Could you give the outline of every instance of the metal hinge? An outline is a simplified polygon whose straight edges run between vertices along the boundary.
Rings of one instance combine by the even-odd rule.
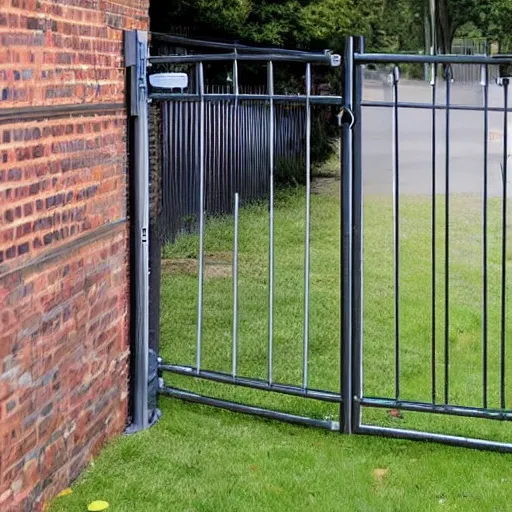
[[[355,117],[352,111],[348,108],[344,106],[337,115],[338,121],[339,126],[341,127],[348,124],[350,129],[354,126],[355,122]]]

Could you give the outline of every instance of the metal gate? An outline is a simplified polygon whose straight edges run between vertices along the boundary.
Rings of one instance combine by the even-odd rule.
[[[512,451],[512,443],[445,434],[450,424],[437,433],[427,427],[405,428],[387,424],[405,412],[509,421],[512,417],[506,387],[507,293],[507,196],[508,80],[504,81],[501,106],[490,105],[489,98],[488,66],[499,64],[510,64],[512,59],[466,56],[381,55],[364,53],[364,41],[360,38],[347,40],[344,59],[343,96],[312,94],[312,66],[340,67],[341,58],[329,52],[313,53],[210,43],[167,36],[170,42],[209,47],[206,53],[150,56],[151,74],[162,64],[189,73],[186,89],[169,91],[152,89],[148,97],[155,104],[161,104],[165,120],[164,132],[182,125],[191,138],[174,139],[172,156],[166,141],[167,158],[174,158],[174,173],[192,181],[198,211],[197,302],[193,364],[172,360],[160,360],[160,393],[184,400],[275,419],[350,433],[371,434],[437,441],[466,446]],[[481,144],[483,158],[482,279],[482,405],[469,405],[453,402],[450,393],[451,350],[450,345],[450,170],[451,116],[454,111],[481,112],[485,133]],[[412,299],[401,291],[401,203],[400,126],[401,112],[413,109],[429,113],[431,167],[430,186],[432,275],[430,360],[423,363],[431,365],[431,400],[404,399],[402,376],[407,364],[403,354],[406,341],[401,331],[401,305]],[[311,126],[313,105],[336,106],[341,129],[340,232],[340,305],[340,335],[333,359],[339,360],[339,380],[336,389],[312,386],[310,377],[311,225]],[[364,160],[364,117],[369,109],[391,111],[393,204],[393,299],[394,335],[382,352],[393,357],[394,394],[366,394],[365,347],[372,344],[371,336],[364,332],[366,310],[363,298],[364,257],[363,189],[366,176]],[[275,223],[276,111],[282,105],[302,106],[304,114],[305,221],[304,226],[303,304],[300,382],[289,384],[281,382],[274,376],[275,328]],[[268,204],[268,240],[266,376],[239,373],[239,263],[240,211],[245,199],[239,191],[244,190],[243,158],[235,141],[241,130],[239,112],[248,103],[258,106],[261,126],[254,142],[267,156],[257,160],[255,176],[263,174]],[[208,179],[214,179],[216,169],[228,176],[216,193],[224,195],[224,213],[232,214],[233,232],[231,288],[232,320],[230,337],[229,372],[207,367],[204,363],[204,337],[205,233],[208,216],[207,205],[214,199]],[[496,359],[490,356],[487,329],[489,320],[488,256],[489,116],[491,112],[502,116],[503,135],[501,196],[502,200],[501,273],[501,330],[499,354],[499,404],[491,407],[488,394],[489,364]],[[338,408],[335,415],[321,415],[314,409],[301,408],[304,414],[291,413],[269,407],[249,405],[244,399],[228,399],[208,395],[166,382],[166,375],[224,384],[330,404]],[[482,105],[451,104],[450,64],[482,65]],[[400,74],[397,66],[404,64],[429,65],[433,68],[429,102],[399,101]],[[363,70],[368,63],[392,65],[393,101],[376,101],[364,98]],[[294,95],[275,93],[275,67],[281,64],[304,67],[304,91]],[[239,83],[240,65],[257,63],[266,67],[266,88],[257,94],[242,93]],[[210,63],[228,63],[231,68],[232,90],[227,93],[207,92],[205,69]],[[436,338],[438,327],[437,257],[441,249],[445,257],[443,280],[443,336],[441,342]],[[443,178],[439,179],[437,125],[440,113],[444,115],[445,125]],[[230,120],[223,136],[213,134],[211,124],[216,107]],[[437,245],[439,186],[443,182],[444,244]],[[383,408],[389,416],[382,422],[364,419],[363,412]],[[444,101],[440,103],[438,69],[444,66]],[[209,145],[220,144],[221,139],[225,149],[210,150]],[[191,128],[182,116],[186,113],[194,121]],[[438,392],[441,375],[443,394]]]
[[[352,397],[352,410],[344,409],[354,432],[421,440],[429,440],[470,447],[511,451],[509,422],[512,418],[510,387],[506,378],[510,360],[507,355],[508,331],[507,280],[508,154],[509,79],[504,77],[501,88],[490,80],[490,69],[512,63],[511,57],[394,55],[364,53],[364,40],[349,38],[345,55],[345,106],[352,122],[344,124],[344,169],[352,169],[347,186],[352,191],[350,208],[344,211],[352,228],[349,243],[352,258],[344,278],[350,281],[351,296],[347,291],[346,336],[352,340],[352,361],[345,360],[346,371],[353,376],[345,385],[347,401]],[[371,284],[363,285],[365,263],[364,246],[370,242],[364,237],[363,206],[363,184],[373,169],[364,161],[365,151],[365,118],[377,111],[388,113],[392,159],[392,219],[393,259],[392,284],[393,323],[392,334],[385,343],[386,354],[390,356],[392,369],[388,374],[392,390],[390,394],[379,394],[379,390],[368,391],[368,357],[375,365],[375,358],[368,355],[375,337],[365,331],[363,318],[371,318],[372,312],[365,309],[362,289],[371,289]],[[430,325],[423,323],[428,331],[422,347],[422,364],[428,369],[429,381],[424,380],[421,395],[430,397],[422,400],[408,399],[404,376],[411,382],[408,354],[420,346],[402,332],[406,330],[403,309],[417,298],[406,285],[401,272],[408,261],[402,255],[408,219],[403,219],[403,212],[410,213],[403,204],[402,186],[418,194],[417,209],[425,195],[429,204],[421,224],[428,227],[426,251],[429,257],[423,265],[409,266],[416,281],[424,270],[429,276],[429,309],[415,312],[426,317]],[[453,375],[461,351],[457,345],[461,299],[452,292],[462,271],[451,262],[458,255],[451,244],[463,245],[454,238],[458,227],[456,214],[462,193],[468,194],[477,210],[476,241],[481,255],[478,279],[472,280],[466,290],[468,294],[481,294],[480,313],[473,318],[481,330],[481,339],[472,339],[472,358],[481,360],[466,369],[466,382],[460,382],[461,372]],[[498,440],[481,439],[497,434],[492,427],[485,426],[476,436],[448,435],[466,429],[451,419],[435,431],[431,419],[417,421],[413,428],[402,428],[394,423],[405,414],[435,418],[431,414],[478,419],[501,420],[505,426]],[[364,97],[363,70],[368,64],[391,66],[392,101],[377,101]],[[402,84],[399,66],[430,66],[430,90],[420,99]],[[417,129],[416,124],[424,124],[422,135],[426,164],[415,169],[402,164],[401,157],[407,148],[407,131]],[[475,97],[463,89],[456,90],[451,74],[453,66],[481,66],[481,84]],[[469,138],[477,159],[475,166],[465,162],[462,177],[454,173],[457,162],[470,147],[457,148],[457,130],[464,132],[460,139]],[[364,413],[376,409],[386,409],[389,416],[386,421],[364,420]],[[501,136],[499,143],[491,148],[491,124],[497,125]],[[491,340],[491,315],[499,323],[499,333]],[[500,301],[491,309],[491,281]],[[481,131],[475,134],[469,129],[473,125],[481,125]],[[474,236],[466,223],[467,237]],[[413,111],[415,119],[405,116]],[[472,396],[478,389],[480,398]],[[465,261],[465,272],[471,262]],[[416,97],[400,100],[407,95]]]
[[[192,197],[186,207],[174,206],[174,211],[181,210],[181,215],[197,211],[197,222],[191,222],[198,235],[197,276],[197,319],[195,339],[195,364],[187,365],[180,361],[161,361],[159,368],[163,374],[171,374],[321,401],[339,406],[342,401],[340,392],[312,388],[309,383],[309,327],[311,152],[312,109],[317,105],[341,107],[341,95],[319,95],[313,93],[312,66],[340,68],[341,58],[329,52],[312,53],[221,44],[169,36],[159,36],[177,46],[197,46],[212,53],[164,55],[150,57],[152,71],[179,71],[188,73],[187,90],[169,91],[154,87],[150,95],[152,102],[160,104],[163,115],[163,131],[175,130],[170,134],[166,134],[163,141],[163,183],[189,179]],[[275,302],[274,225],[276,159],[288,157],[301,159],[306,177],[304,251],[304,302],[302,360],[302,382],[297,385],[280,383],[274,376],[274,340]],[[238,313],[239,216],[242,205],[258,199],[268,201],[268,322],[266,378],[239,374]],[[229,358],[230,372],[224,372],[204,366],[204,337],[205,229],[208,217],[231,214],[234,225],[232,263],[232,343]],[[185,389],[163,383],[160,393],[181,399],[280,420],[338,430],[339,419],[324,419],[289,413],[198,394]],[[303,91],[297,95],[276,92],[274,67],[281,66],[301,66],[304,76]],[[266,84],[254,87],[240,85],[240,67],[248,64],[266,67]],[[232,86],[208,86],[207,65],[226,63],[231,71]],[[173,210],[173,205],[164,205],[164,209]],[[186,135],[191,125],[194,133]]]

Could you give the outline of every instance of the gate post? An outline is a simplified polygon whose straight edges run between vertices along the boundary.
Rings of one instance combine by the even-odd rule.
[[[352,148],[352,185],[353,189],[352,204],[353,208],[352,270],[352,400],[352,431],[356,432],[361,422],[361,413],[360,400],[362,396],[362,366],[363,362],[362,343],[363,311],[362,299],[363,295],[363,199],[362,172],[362,110],[361,106],[363,87],[363,74],[361,65],[355,63],[353,79],[353,106],[354,118]],[[364,36],[355,38],[355,53],[364,53]]]
[[[132,314],[133,327],[132,331],[133,341],[131,345],[132,355],[131,381],[132,405],[132,423],[126,432],[133,433],[149,427],[148,400],[149,353],[149,164],[147,83],[146,79],[148,46],[148,32],[136,30],[125,33],[125,60],[128,76],[130,103],[128,107],[130,122],[131,165],[130,176],[132,191],[130,205],[132,218],[131,229],[132,270],[131,274]]]
[[[353,37],[348,37],[345,44],[344,69],[344,88],[343,92],[344,104],[339,120],[342,127],[341,146],[341,224],[342,228],[341,239],[341,344],[341,393],[342,397],[341,418],[341,428],[343,432],[348,434],[352,433],[352,333],[352,211],[352,178],[353,156],[353,142],[352,129],[354,120],[353,115],[353,98],[354,42]]]

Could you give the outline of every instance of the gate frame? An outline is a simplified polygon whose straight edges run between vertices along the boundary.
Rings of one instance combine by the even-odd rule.
[[[211,50],[219,50],[231,53],[211,53],[203,54],[148,56],[149,65],[190,63],[196,65],[197,89],[195,93],[184,93],[150,92],[149,97],[150,101],[194,101],[199,103],[201,112],[200,119],[200,197],[204,197],[204,104],[210,101],[261,101],[270,105],[269,112],[273,111],[273,105],[278,102],[302,103],[307,107],[316,104],[343,106],[343,96],[324,96],[311,94],[311,64],[323,64],[340,68],[341,58],[327,50],[322,52],[308,52],[275,48],[261,48],[235,44],[209,42],[162,34],[154,34],[159,38],[178,45],[204,46]],[[336,392],[312,389],[307,386],[307,368],[305,364],[303,371],[306,384],[294,386],[272,382],[272,342],[271,327],[269,331],[269,374],[266,380],[242,377],[238,375],[201,369],[201,317],[202,307],[201,287],[199,291],[196,360],[196,365],[192,367],[160,362],[158,368],[161,373],[169,373],[233,385],[284,394],[332,403],[340,404],[340,415],[343,411],[344,391]],[[160,383],[160,394],[235,411],[288,422],[339,431],[342,422],[296,415],[214,398],[167,386],[161,378]],[[306,69],[306,94],[295,96],[275,95],[273,88],[273,62],[304,63]],[[212,94],[205,92],[204,81],[203,63],[215,61],[232,62],[233,66],[234,94]],[[268,90],[266,94],[241,94],[238,85],[238,63],[246,61],[267,63]],[[204,227],[204,198],[201,204],[199,235],[200,240],[199,269],[201,283],[203,249],[201,240]],[[270,145],[270,177],[273,175],[274,162],[272,157],[274,141]],[[350,355],[350,339],[348,336],[344,348]],[[350,243],[345,248],[348,260],[350,260]],[[270,121],[270,133],[266,136],[273,137],[272,129],[273,121]],[[307,336],[305,337],[304,353],[307,354]],[[346,187],[346,195],[350,199],[350,188]],[[308,172],[308,157],[306,157],[306,172]],[[344,402],[351,404],[350,396]],[[350,295],[350,287],[345,292]],[[271,310],[268,316],[271,323]],[[340,374],[344,373],[340,365]],[[351,409],[350,405],[344,409]]]
[[[504,112],[504,156],[507,152],[508,79],[505,83],[504,108],[490,108],[487,99],[483,107],[454,106],[450,104],[450,64],[476,64],[482,66],[482,85],[488,98],[489,66],[512,64],[512,56],[489,57],[485,56],[420,55],[365,53],[363,37],[349,37],[346,41],[345,64],[345,109],[349,112],[351,121],[344,124],[344,153],[343,163],[350,166],[351,173],[344,173],[344,187],[352,178],[351,199],[343,199],[352,202],[352,211],[344,213],[352,218],[352,235],[343,234],[350,238],[351,264],[352,268],[351,287],[352,314],[351,321],[351,361],[343,361],[346,375],[352,372],[352,383],[345,382],[346,390],[350,384],[352,391],[352,432],[359,434],[368,434],[413,440],[432,441],[458,446],[506,452],[512,452],[512,443],[502,442],[415,430],[384,427],[362,423],[362,412],[364,408],[382,408],[507,421],[512,421],[512,409],[492,409],[450,405],[447,395],[443,404],[399,400],[399,375],[396,399],[365,397],[363,390],[363,306],[362,302],[363,288],[363,221],[362,210],[363,200],[362,177],[362,107],[386,107],[394,109],[394,140],[395,172],[399,170],[398,153],[398,136],[397,125],[399,108],[418,108],[431,110],[435,116],[436,110],[445,110],[448,124],[451,110],[483,111],[486,117],[489,111]],[[435,95],[437,65],[447,65],[447,102],[445,106],[417,103],[399,103],[397,93],[392,102],[363,101],[362,94],[363,90],[362,65],[367,64],[395,64],[393,88],[397,91],[399,79],[398,65],[406,63],[424,64],[432,67],[431,84]],[[449,152],[446,160],[447,190],[449,195]],[[397,220],[395,217],[395,251],[399,234]],[[484,174],[487,168],[487,147],[485,144]],[[505,213],[507,188],[505,183],[504,192]],[[394,271],[395,281],[398,277],[399,265]],[[504,174],[507,175],[507,162],[504,158]],[[504,363],[504,348],[502,339],[502,366]],[[395,359],[395,371],[399,366],[399,359]],[[399,350],[395,350],[395,358],[399,358]],[[449,149],[448,127],[446,142]],[[506,277],[502,274],[502,287]],[[395,321],[399,313],[395,309]],[[450,365],[445,362],[445,371]],[[345,417],[351,414],[345,410]],[[345,218],[344,227],[349,221]],[[399,193],[395,187],[395,194]]]

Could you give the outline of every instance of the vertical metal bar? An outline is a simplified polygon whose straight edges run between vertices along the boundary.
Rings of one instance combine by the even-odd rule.
[[[432,332],[431,347],[432,351],[431,356],[431,375],[432,403],[435,404],[437,399],[437,380],[436,363],[437,359],[436,332],[436,302],[437,287],[436,285],[437,275],[437,268],[436,259],[437,249],[436,245],[437,229],[436,225],[437,219],[437,214],[436,210],[437,206],[436,153],[437,138],[436,135],[436,124],[437,118],[436,114],[437,88],[437,65],[432,63],[431,69],[432,105],[432,179],[432,268],[432,299],[431,326]]]
[[[232,195],[230,192],[230,177],[229,154],[229,137],[230,119],[229,115],[230,103],[225,100],[222,104],[222,165],[222,172],[224,177],[223,184],[223,213],[228,213],[232,211]]]
[[[133,376],[133,422],[129,429],[130,433],[145,429],[149,426],[148,397],[149,355],[149,161],[147,84],[146,80],[148,45],[148,33],[143,31],[132,31],[126,34],[125,45],[126,64],[130,72],[132,91],[131,116],[134,146],[133,150],[134,182],[133,234],[134,240],[134,273],[135,283],[134,306],[136,318],[135,327]]]
[[[235,57],[233,64],[233,79],[235,98],[233,113],[234,122],[233,123],[233,169],[234,191],[239,192],[242,190],[240,186],[239,161],[238,155],[239,155],[240,138],[239,127],[239,99],[238,101],[239,91],[238,60]],[[235,55],[237,53],[235,49]]]
[[[394,168],[393,181],[393,207],[394,229],[394,303],[395,337],[395,397],[398,401],[400,397],[400,229],[400,189],[399,130],[398,97],[399,70],[396,66],[393,72],[393,98],[394,102],[393,113],[393,164]]]
[[[245,105],[244,120],[244,129],[245,133],[243,151],[243,166],[244,178],[249,188],[250,193],[252,199],[252,183],[250,169],[249,151],[248,150],[250,142],[249,119],[249,109],[250,105],[246,103]]]
[[[269,202],[270,202],[269,209],[269,304],[268,339],[268,380],[271,384],[273,380],[273,317],[274,313],[273,309],[274,303],[274,128],[274,92],[274,83],[273,62],[269,60],[267,69],[268,77],[268,90],[270,98],[269,105],[269,189],[270,193]]]
[[[210,197],[211,201],[211,210],[206,210],[214,213],[218,211],[219,195],[220,197],[218,183],[219,182],[218,175],[218,169],[219,171],[218,161],[219,147],[217,141],[219,116],[218,115],[218,109],[219,103],[215,101],[211,103],[212,107],[211,131],[212,149],[213,147],[212,156],[212,166],[210,170],[210,180],[211,185],[210,187],[211,193]]]
[[[246,103],[245,106],[244,119],[245,135],[243,151],[244,158],[243,163],[245,180],[248,186],[251,199],[253,199],[252,190],[253,180],[253,176],[251,171],[250,162],[250,157],[249,152],[251,136],[250,127],[250,117],[251,103]]]
[[[168,140],[168,103],[166,102],[162,104],[162,214],[161,218],[163,218],[164,225],[163,229],[164,231],[163,235],[165,240],[168,240],[169,235],[170,217],[170,211],[168,207],[169,185],[170,170],[169,165]]]
[[[309,344],[309,306],[310,284],[310,227],[311,205],[311,105],[310,101],[312,76],[311,75],[311,64],[307,62],[306,67],[306,220],[305,244],[304,283],[304,321],[303,344],[303,387],[305,390],[308,386],[308,366]]]
[[[191,123],[189,118],[190,102],[184,102],[183,109],[183,128],[184,136],[182,150],[184,153],[184,157],[182,157],[183,173],[182,179],[183,183],[183,190],[182,194],[184,199],[184,204],[183,215],[188,216],[190,212],[190,200],[189,196],[190,192],[190,178],[191,174],[190,169],[191,168],[190,161],[192,153],[190,150],[190,133]]]
[[[216,195],[217,201],[217,206],[213,213],[218,214],[224,212],[224,176],[223,155],[223,139],[222,135],[223,131],[223,112],[224,102],[219,101],[215,103],[216,120],[215,131],[217,148],[216,161],[216,165],[214,169],[214,175],[217,181],[217,191]]]
[[[234,193],[238,192],[236,181],[235,168],[235,144],[236,132],[235,107],[234,103],[229,103],[228,110],[229,127],[228,138],[228,156],[229,162],[230,184],[230,198]]]
[[[233,262],[233,324],[232,347],[232,376],[236,378],[237,372],[237,357],[238,335],[238,262],[239,232],[239,195],[237,191],[235,194],[234,211],[234,239]]]
[[[247,119],[248,129],[248,137],[246,149],[248,157],[248,162],[247,166],[248,178],[250,180],[253,197],[257,197],[258,192],[255,192],[259,184],[258,180],[258,174],[254,154],[254,145],[253,141],[258,140],[260,125],[255,120],[255,116],[258,106],[252,103],[248,104],[248,115]]]
[[[342,228],[341,241],[341,273],[342,277],[341,286],[341,383],[342,399],[341,412],[343,433],[352,433],[352,345],[352,257],[351,253],[352,247],[352,167],[353,163],[352,132],[352,123],[343,123],[341,151],[342,178],[341,183],[341,224]],[[345,44],[345,65],[344,108],[352,117],[353,102],[354,42],[353,37],[348,37]]]
[[[504,132],[503,155],[503,189],[502,212],[502,264],[501,287],[501,322],[500,359],[500,402],[502,410],[506,408],[506,388],[505,384],[506,364],[506,328],[507,324],[506,319],[507,285],[506,281],[507,277],[506,267],[507,263],[507,216],[508,172],[508,126],[509,78],[503,79],[504,99]]]
[[[484,158],[483,181],[483,253],[482,257],[483,261],[482,276],[483,281],[482,322],[482,338],[483,396],[483,407],[488,408],[488,152],[489,122],[488,109],[489,105],[488,74],[488,68],[485,64],[482,68],[482,73],[481,84],[483,88],[484,102]]]
[[[198,224],[197,222],[199,215],[198,194],[195,194],[196,188],[200,181],[200,167],[199,163],[200,145],[200,113],[201,107],[198,103],[194,102],[194,166],[193,170],[194,174],[193,188],[194,206],[194,224],[193,228],[196,229]],[[198,72],[197,77],[196,84],[198,84]]]
[[[182,193],[183,184],[181,179],[181,173],[182,169],[180,163],[179,155],[181,150],[180,132],[181,122],[180,109],[181,107],[179,103],[175,103],[173,113],[173,133],[174,153],[173,157],[175,164],[177,181],[176,182],[176,198],[177,218],[181,220],[183,216],[182,197]]]
[[[245,176],[243,172],[244,166],[244,158],[245,136],[245,118],[244,114],[245,110],[245,106],[244,103],[238,103],[238,114],[237,112],[238,119],[237,124],[238,122],[237,136],[238,134],[237,157],[238,177],[239,181],[238,192],[245,198],[250,197],[247,192]]]
[[[198,373],[201,368],[202,327],[203,315],[203,295],[204,273],[204,222],[205,212],[204,208],[205,190],[205,111],[204,84],[204,75],[203,62],[197,63],[198,69],[199,92],[200,98],[200,125],[199,144],[200,148],[199,155],[200,182],[199,199],[199,205],[200,209],[199,216],[199,247],[198,306],[196,356],[196,369]]]
[[[206,177],[205,177],[207,186],[206,189],[207,194],[206,199],[206,208],[208,212],[214,209],[212,197],[215,192],[215,185],[212,179],[212,170],[214,167],[214,160],[215,150],[213,138],[213,126],[214,118],[213,109],[214,105],[210,100],[205,103],[206,107],[206,125],[207,143],[205,151],[206,165]]]
[[[196,135],[198,134],[194,131],[197,120],[196,109],[196,102],[188,102],[189,118],[189,130],[188,149],[189,153],[188,170],[188,190],[187,194],[188,202],[188,206],[187,215],[192,215],[196,214],[194,193],[195,173],[195,153],[194,148]]]
[[[450,269],[449,265],[450,261],[449,241],[450,229],[449,231],[450,215],[450,175],[449,171],[450,159],[450,111],[451,89],[451,66],[447,64],[446,73],[446,122],[445,145],[445,246],[445,321],[444,344],[444,373],[445,387],[444,400],[447,405],[449,402],[449,387],[450,365],[450,349],[449,345],[450,341],[449,337],[450,333],[450,314],[449,301]]]
[[[361,414],[360,399],[363,395],[363,265],[363,221],[362,146],[362,116],[363,70],[361,66],[357,64],[354,75],[353,105],[355,121],[353,132],[353,188],[352,209],[353,213],[352,288],[352,333],[353,347],[352,352],[353,380],[352,427],[355,432],[361,424]],[[365,49],[364,37],[357,37],[355,50],[359,53],[364,53]]]

